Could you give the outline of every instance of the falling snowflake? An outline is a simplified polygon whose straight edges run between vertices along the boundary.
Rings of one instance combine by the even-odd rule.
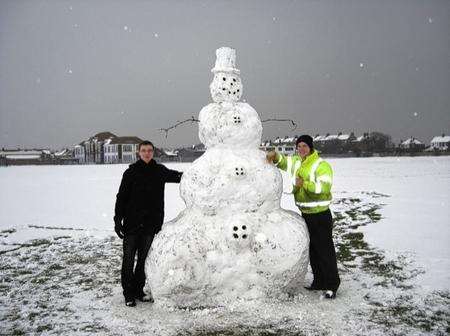
[[[431,23],[429,24],[433,23],[434,19],[433,21],[433,18],[429,17],[428,19],[428,23]]]
[[[362,68],[365,66],[364,63],[360,63],[359,65],[361,69]]]
[[[419,113],[415,112],[412,114],[416,117],[419,115],[417,114]]]
[[[157,38],[159,37],[158,33],[154,33],[154,37]]]
[[[69,69],[66,71],[70,74],[72,74],[73,73],[71,69]]]
[[[124,26],[123,29],[126,31],[128,31],[129,27],[128,29],[128,26]]]
[[[79,26],[77,23],[73,25],[74,28],[78,28]]]
[[[275,17],[273,17],[272,20],[275,21],[278,19]]]
[[[42,80],[38,77],[36,80],[36,82],[38,85],[41,81]]]
[[[73,9],[73,7],[71,6],[69,6],[69,10],[72,11]]]

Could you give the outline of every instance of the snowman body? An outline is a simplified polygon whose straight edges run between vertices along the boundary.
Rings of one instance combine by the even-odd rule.
[[[238,298],[251,299],[274,296],[284,292],[294,292],[301,286],[307,269],[309,238],[307,228],[301,216],[294,212],[281,209],[282,177],[276,168],[265,161],[265,153],[260,150],[262,127],[258,113],[248,104],[239,102],[242,92],[242,83],[235,65],[235,50],[228,48],[221,48],[216,51],[217,57],[213,80],[210,86],[211,94],[214,102],[204,107],[199,114],[199,137],[207,151],[184,172],[180,185],[181,195],[187,206],[174,220],[165,223],[153,242],[151,250],[146,262],[146,272],[148,284],[155,299],[176,306],[218,306]]]

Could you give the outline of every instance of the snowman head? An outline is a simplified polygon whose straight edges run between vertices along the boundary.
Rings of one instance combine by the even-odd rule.
[[[210,90],[213,101],[217,103],[228,102],[236,102],[242,97],[242,83],[239,75],[240,71],[235,68],[236,52],[235,50],[227,47],[223,47],[216,50],[217,59],[216,60],[215,67],[211,70],[214,74],[214,78],[210,85]]]

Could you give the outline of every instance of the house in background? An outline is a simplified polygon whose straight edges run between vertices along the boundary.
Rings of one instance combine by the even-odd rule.
[[[295,144],[297,137],[290,137],[286,136],[283,138],[279,138],[277,137],[272,143],[272,145],[276,151],[285,155],[293,155],[295,152]]]
[[[445,136],[447,135],[443,134],[440,136],[434,136],[430,143],[430,147],[435,150],[438,150],[445,151],[450,149],[450,136]]]
[[[419,140],[413,137],[412,137],[405,140],[401,140],[401,143],[399,144],[399,148],[403,150],[412,151],[421,151],[425,149],[425,144],[423,143]]]
[[[104,163],[132,163],[136,161],[138,157],[137,153],[138,151],[138,146],[143,140],[137,137],[133,136],[124,136],[122,137],[113,137],[115,138],[105,140],[104,147]]]
[[[77,156],[79,159],[79,163],[104,163],[104,150],[103,145],[107,139],[111,139],[116,137],[116,135],[110,132],[106,131],[107,132],[102,132],[98,133],[86,140],[75,146],[74,150],[77,150]],[[84,161],[82,157],[84,150]],[[84,147],[81,150],[79,146]]]
[[[74,152],[73,150],[74,156],[74,157],[78,162],[79,163],[84,164],[82,163],[86,163],[86,156],[84,142],[82,142],[75,146],[74,147]]]
[[[0,152],[0,157],[2,157],[4,165],[24,165],[41,164],[45,155],[42,150],[38,149],[15,149],[17,150],[9,149],[2,149]]]

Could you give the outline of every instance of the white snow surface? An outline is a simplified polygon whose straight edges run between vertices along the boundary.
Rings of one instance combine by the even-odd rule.
[[[124,307],[120,284],[120,241],[114,236],[112,220],[115,198],[126,165],[40,166],[16,166],[0,168],[0,183],[1,187],[0,246],[5,251],[29,244],[38,238],[62,243],[40,247],[22,247],[17,258],[12,251],[0,256],[10,267],[24,258],[25,264],[18,264],[22,272],[31,272],[30,277],[14,275],[11,290],[0,295],[2,306],[0,310],[1,325],[8,332],[13,324],[30,334],[42,323],[54,324],[54,329],[45,334],[59,335],[63,332],[74,335],[99,334],[77,327],[102,323],[112,330],[106,335],[127,335],[131,334],[168,335],[195,334],[192,330],[213,330],[230,327],[245,331],[252,326],[258,326],[267,330],[282,330],[296,325],[306,335],[327,334],[345,335],[442,334],[438,332],[422,332],[406,329],[371,330],[367,316],[365,296],[379,296],[378,305],[389,310],[389,302],[405,295],[413,294],[414,305],[408,307],[408,312],[419,309],[427,300],[428,293],[437,289],[449,290],[450,251],[448,245],[449,238],[450,180],[450,157],[404,157],[327,159],[334,169],[334,202],[331,207],[335,215],[353,210],[341,200],[360,198],[362,205],[372,203],[380,207],[381,220],[363,227],[364,236],[372,246],[384,250],[390,255],[406,254],[416,267],[422,267],[425,273],[411,280],[417,291],[410,293],[403,288],[379,287],[360,271],[341,274],[342,282],[336,301],[330,302],[319,299],[318,293],[302,291],[293,300],[273,299],[258,301],[236,300],[226,309],[222,307],[196,310],[166,309],[157,303],[153,305],[139,303],[135,311]],[[186,208],[176,184],[167,184],[165,200],[167,222],[172,220]],[[45,267],[57,264],[64,266],[64,256],[71,258],[72,251],[77,259],[85,255],[78,267],[61,268],[61,277],[53,275],[42,285],[32,280],[46,275]],[[94,288],[101,291],[111,286],[112,292],[105,291],[101,300],[95,292],[84,291],[85,281],[98,279]],[[281,207],[297,211],[291,195],[282,194]],[[184,171],[191,167],[191,163],[167,163],[168,168]],[[29,319],[45,301],[51,308],[41,308],[42,313],[34,323]],[[2,269],[0,286],[8,286],[8,270]],[[431,306],[440,307],[436,297],[431,297]],[[114,248],[102,241],[111,236]],[[427,306],[424,312],[431,315],[434,308]],[[264,235],[255,235],[255,241],[265,240]],[[55,285],[62,286],[61,292],[51,288]],[[102,259],[91,259],[91,255],[101,255]],[[95,271],[91,274],[87,273],[92,264]],[[309,272],[305,284],[312,280]],[[68,250],[67,255],[58,249]],[[99,268],[94,260],[101,263]],[[74,311],[68,315],[67,309]]]
[[[333,195],[335,200],[344,197],[353,197],[361,192],[375,192],[389,195],[391,197],[380,199],[382,219],[374,225],[364,227],[365,236],[373,245],[389,251],[412,253],[426,271],[419,283],[431,289],[450,289],[450,225],[450,156],[437,157],[403,157],[327,159],[334,171]],[[63,234],[76,237],[93,236],[99,238],[114,235],[113,228],[114,203],[122,175],[128,165],[119,164],[115,165],[49,166],[20,166],[0,167],[0,184],[2,188],[0,195],[0,230],[17,230],[1,240],[1,249],[8,249],[10,244],[20,244],[36,238],[46,238]],[[186,208],[177,184],[167,184],[165,196],[165,220],[170,221]],[[283,208],[298,212],[291,194],[282,194],[281,204]],[[185,172],[193,163],[166,163],[166,167]],[[288,175],[283,181],[288,184]]]

